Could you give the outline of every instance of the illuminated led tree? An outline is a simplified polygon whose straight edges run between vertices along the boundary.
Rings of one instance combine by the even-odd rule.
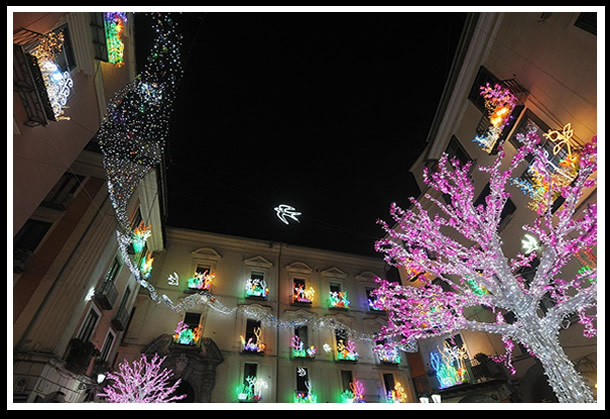
[[[385,260],[392,265],[427,272],[444,282],[446,287],[423,278],[424,287],[404,286],[379,280],[380,288],[374,292],[379,298],[375,304],[388,312],[388,324],[382,328],[379,338],[386,339],[386,345],[406,345],[422,339],[447,336],[462,330],[473,330],[501,335],[507,353],[494,360],[503,362],[515,373],[510,361],[514,344],[520,343],[541,362],[549,382],[560,402],[594,402],[592,392],[565,353],[558,340],[559,332],[567,316],[576,315],[583,326],[585,337],[596,336],[597,272],[595,266],[589,266],[568,279],[561,270],[577,255],[597,245],[597,217],[595,204],[590,205],[577,215],[577,204],[585,189],[594,186],[596,167],[596,137],[584,147],[578,157],[578,174],[571,184],[562,187],[561,194],[565,199],[563,206],[553,214],[551,210],[554,191],[551,186],[546,192],[546,199],[537,219],[522,228],[539,239],[539,249],[526,255],[520,253],[510,260],[503,253],[503,242],[498,232],[502,211],[510,194],[506,191],[512,173],[528,154],[533,156],[533,164],[543,173],[549,165],[547,155],[539,144],[541,139],[531,131],[519,138],[522,144],[513,159],[503,165],[504,152],[501,148],[494,164],[478,169],[488,174],[490,191],[483,205],[474,206],[474,186],[469,175],[471,163],[463,164],[444,155],[439,159],[437,173],[424,172],[424,180],[428,186],[451,199],[447,205],[429,194],[424,195],[438,211],[432,214],[419,202],[411,197],[412,209],[404,210],[393,204],[390,210],[395,226],[379,221],[388,235],[376,243],[376,250],[385,254]],[[483,322],[467,318],[468,308],[485,306],[496,313],[495,321]],[[519,268],[528,267],[537,256],[540,261],[532,281],[527,281],[519,275]],[[550,295],[556,304],[544,313],[539,308],[544,295]],[[515,321],[504,321],[508,313]]]
[[[156,353],[149,362],[143,353],[140,359],[130,364],[126,359],[119,367],[119,372],[115,373],[111,372],[106,373],[107,379],[111,380],[111,384],[104,388],[102,393],[98,394],[99,398],[104,398],[111,403],[168,403],[183,399],[187,395],[172,395],[176,390],[180,382],[180,378],[172,385],[168,385],[173,375],[172,371],[168,369],[161,370],[161,365],[166,357],[160,358]]]

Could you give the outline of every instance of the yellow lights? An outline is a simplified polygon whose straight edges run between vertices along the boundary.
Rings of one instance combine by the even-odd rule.
[[[490,117],[490,121],[493,126],[497,128],[503,124],[506,118],[510,115],[511,109],[510,107],[506,106],[497,107]]]
[[[543,136],[554,143],[553,154],[556,156],[565,144],[567,150],[567,154],[571,156],[572,155],[571,148],[571,140],[575,131],[571,128],[571,123],[567,123],[563,128],[562,133],[558,130],[551,130],[547,133],[543,134]]]

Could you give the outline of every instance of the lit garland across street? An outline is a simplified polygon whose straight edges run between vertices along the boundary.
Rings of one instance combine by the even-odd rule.
[[[560,345],[558,337],[565,319],[575,313],[584,327],[584,336],[591,337],[596,335],[597,282],[588,280],[596,277],[597,269],[583,270],[571,279],[563,279],[561,271],[576,254],[597,244],[597,217],[596,204],[587,205],[577,219],[576,209],[585,189],[595,185],[597,162],[597,138],[585,145],[579,156],[579,173],[570,185],[562,188],[563,206],[553,214],[549,202],[554,191],[550,190],[540,216],[530,225],[523,226],[524,230],[539,238],[540,250],[508,260],[503,251],[503,243],[498,233],[502,210],[510,195],[506,190],[512,173],[528,154],[532,154],[542,170],[548,167],[538,136],[530,131],[510,162],[503,164],[505,153],[502,147],[491,166],[478,168],[489,175],[490,192],[483,205],[474,206],[475,190],[470,174],[471,162],[464,164],[443,154],[438,163],[438,171],[431,174],[424,170],[424,181],[429,187],[451,197],[448,205],[429,194],[425,195],[441,212],[431,215],[418,200],[411,198],[412,207],[406,211],[393,204],[391,210],[394,225],[380,221],[388,236],[376,242],[377,250],[385,254],[385,261],[397,267],[414,262],[424,271],[444,282],[449,291],[427,279],[419,279],[427,285],[421,287],[403,286],[380,279],[380,288],[372,292],[380,297],[376,304],[388,312],[388,325],[382,327],[379,339],[386,339],[389,347],[394,339],[402,344],[423,339],[445,337],[464,329],[502,335],[506,354],[494,360],[504,362],[512,372],[511,355],[515,342],[519,342],[540,361],[549,382],[559,401],[577,403],[594,402],[593,394]],[[497,313],[496,322],[482,322],[470,319],[465,314],[466,310],[479,306],[489,307]],[[529,266],[536,256],[540,261],[533,279],[528,284],[517,273],[520,268]],[[549,292],[556,304],[542,316],[538,310],[542,299]],[[501,312],[512,312],[516,319],[511,323],[506,322]],[[443,232],[450,231],[463,237],[458,240]]]

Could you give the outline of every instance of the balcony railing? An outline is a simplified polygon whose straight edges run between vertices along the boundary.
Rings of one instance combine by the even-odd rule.
[[[94,296],[95,299],[101,307],[105,310],[111,310],[118,297],[118,291],[113,281],[105,281],[101,286],[96,292]]]
[[[124,331],[127,327],[127,325],[129,321],[129,314],[125,308],[124,307],[120,307],[117,311],[114,318],[113,318],[111,323],[115,328],[118,331]]]

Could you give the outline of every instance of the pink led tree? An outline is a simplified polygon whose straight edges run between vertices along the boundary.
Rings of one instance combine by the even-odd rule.
[[[488,174],[490,191],[483,205],[473,205],[475,188],[469,175],[471,162],[463,165],[444,154],[438,161],[438,171],[431,174],[424,170],[424,180],[428,186],[450,198],[450,204],[446,204],[426,193],[425,198],[432,202],[435,213],[429,213],[421,203],[411,197],[412,207],[406,211],[393,204],[390,210],[395,226],[379,221],[388,235],[376,243],[376,251],[383,252],[387,263],[409,269],[427,272],[447,284],[444,288],[426,278],[422,287],[404,286],[379,280],[378,301],[374,304],[388,312],[388,325],[383,327],[380,334],[390,344],[408,345],[420,339],[449,336],[461,330],[473,330],[501,335],[507,353],[493,360],[503,361],[514,375],[511,359],[514,342],[520,343],[541,362],[549,382],[560,402],[594,402],[592,392],[565,353],[557,339],[564,320],[572,314],[577,315],[587,337],[596,336],[597,273],[595,268],[582,269],[571,279],[564,278],[561,271],[576,254],[597,245],[597,223],[596,204],[591,204],[577,217],[577,204],[585,189],[595,184],[596,160],[596,138],[584,147],[577,161],[578,176],[571,184],[562,188],[561,193],[565,200],[561,209],[551,214],[553,190],[546,191],[537,220],[523,229],[537,236],[542,250],[526,255],[519,253],[511,261],[504,255],[498,229],[503,208],[510,194],[506,190],[512,173],[529,153],[534,157],[533,163],[550,182],[548,155],[539,145],[540,139],[533,130],[518,137],[522,145],[505,170],[501,169],[505,152],[501,149],[493,165],[478,169]],[[467,318],[468,309],[477,306],[489,307],[495,314],[495,321],[483,322]],[[518,274],[520,268],[529,266],[536,257],[540,259],[534,278],[528,282]],[[551,295],[556,304],[544,314],[538,307],[544,295]],[[503,316],[509,312],[515,320],[508,323]]]
[[[143,353],[139,361],[134,361],[131,365],[126,359],[119,367],[119,373],[107,372],[106,377],[113,382],[102,390],[104,392],[97,395],[101,398],[106,398],[109,403],[169,403],[186,397],[186,395],[172,396],[180,383],[180,379],[170,386],[169,381],[173,375],[172,371],[168,369],[161,370],[161,365],[166,357],[160,358],[156,353],[149,362]]]

